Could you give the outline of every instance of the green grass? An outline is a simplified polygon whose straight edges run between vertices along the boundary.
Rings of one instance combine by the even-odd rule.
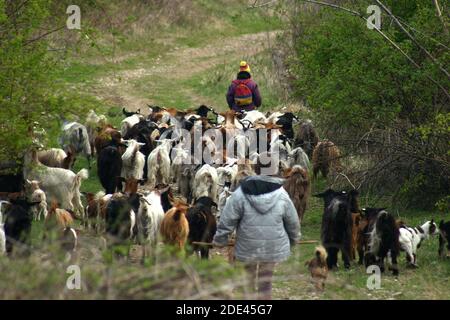
[[[236,78],[236,66],[231,64],[221,64],[194,76],[182,82],[182,86],[192,88],[197,94],[206,96],[210,98],[215,106],[223,110],[226,106],[226,102],[225,95],[232,80]],[[284,102],[280,91],[280,87],[274,82],[273,68],[269,50],[266,50],[252,57],[242,57],[251,63],[253,78],[257,83],[263,100],[262,110],[272,110],[277,108]]]
[[[365,299],[450,299],[450,293],[448,289],[450,282],[450,259],[439,259],[438,254],[438,236],[426,240],[418,250],[418,269],[407,268],[405,255],[402,251],[399,261],[400,275],[396,279],[389,270],[382,274],[380,290],[368,290],[367,285],[368,276],[364,267],[354,262],[349,270],[345,270],[340,256],[339,261],[340,269],[329,273],[325,291],[317,294],[309,280],[310,278],[305,262],[313,258],[316,245],[312,244],[297,245],[289,260],[285,263],[279,264],[275,272],[274,291],[274,297],[281,299],[325,299],[342,300]],[[302,240],[320,240],[320,228],[323,209],[323,200],[311,196],[302,226]],[[418,226],[433,218],[438,221],[442,218],[431,211],[400,210],[398,218],[402,219],[407,224],[411,226]],[[313,189],[318,191],[324,189],[324,179],[319,179]],[[361,201],[361,207],[374,206],[369,198],[369,202]],[[396,212],[388,207],[388,211]]]

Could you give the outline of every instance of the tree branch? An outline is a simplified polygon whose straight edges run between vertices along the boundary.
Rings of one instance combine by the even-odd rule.
[[[436,9],[438,17],[443,25],[444,29],[446,34],[448,35],[449,32],[444,20],[443,21],[442,14],[438,1],[439,0],[434,0],[434,2]]]
[[[25,45],[29,45],[29,44],[37,41],[51,34],[59,31],[66,27],[64,26],[60,27],[56,28],[58,29],[51,30],[43,34],[38,36],[38,37],[28,40],[25,43]]]
[[[450,74],[445,70],[437,59],[432,56],[430,52],[419,43],[403,26],[396,17],[391,12],[381,1],[377,0],[375,0],[377,4],[379,4],[383,9],[393,20],[406,35],[431,59],[447,77],[450,81]]]
[[[356,11],[333,4],[320,1],[310,0],[298,0],[300,1],[317,4],[324,6],[333,7],[333,8],[345,11],[359,17],[374,26],[374,30],[380,34],[395,48],[413,64],[416,68],[420,70],[421,66],[419,65],[405,52],[392,40],[385,34],[380,30],[371,22],[360,13]],[[445,95],[448,100],[450,100],[450,94],[447,89],[446,89],[440,84],[430,76],[425,74],[425,77],[439,87]]]

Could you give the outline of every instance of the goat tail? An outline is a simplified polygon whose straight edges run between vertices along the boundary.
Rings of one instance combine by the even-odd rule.
[[[81,169],[76,175],[75,179],[74,180],[72,192],[78,191],[81,185],[81,181],[89,178],[89,173],[87,169]]]
[[[87,169],[82,169],[76,174],[76,178],[80,180],[84,180],[89,178],[89,173]]]
[[[318,259],[320,260],[322,264],[326,264],[327,254],[326,249],[322,246],[317,246],[315,249],[315,254],[317,258]]]

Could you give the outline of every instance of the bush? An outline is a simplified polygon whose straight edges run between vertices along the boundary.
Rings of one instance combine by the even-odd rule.
[[[323,137],[329,137],[343,149],[345,154],[363,155],[367,165],[361,170],[347,172],[363,189],[373,191],[379,194],[396,194],[397,198],[416,206],[430,207],[447,195],[450,188],[450,151],[448,142],[450,137],[450,102],[445,92],[427,78],[432,78],[448,91],[449,79],[391,20],[387,14],[382,13],[382,31],[422,67],[417,68],[375,31],[367,28],[364,20],[340,10],[296,3],[298,16],[292,17],[294,40],[290,67],[294,80],[295,94],[313,110]],[[393,13],[408,25],[413,36],[445,67],[449,60],[448,50],[449,40],[445,26],[436,15],[433,2],[415,1],[384,1]],[[365,16],[369,2],[356,4],[352,1],[340,1],[339,5],[360,12]]]

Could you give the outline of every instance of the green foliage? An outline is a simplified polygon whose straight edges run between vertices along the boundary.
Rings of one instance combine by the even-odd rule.
[[[319,127],[350,153],[358,151],[356,146],[367,133],[376,130],[370,137],[372,152],[380,154],[375,161],[379,162],[398,156],[400,160],[394,161],[385,173],[396,172],[396,180],[391,185],[400,188],[407,201],[413,198],[425,189],[433,189],[433,194],[426,201],[420,200],[422,206],[431,206],[442,197],[448,194],[450,184],[449,129],[450,122],[448,115],[450,103],[444,91],[428,79],[433,78],[448,92],[450,81],[438,66],[447,67],[450,61],[447,48],[450,44],[445,26],[436,15],[434,4],[429,1],[384,1],[420,44],[428,50],[439,63],[434,63],[405,33],[401,31],[386,13],[382,12],[382,31],[419,65],[419,70],[376,31],[367,29],[365,20],[338,9],[321,7],[315,12],[300,9],[300,15],[294,18],[294,32],[299,35],[294,40],[294,51],[291,58],[291,69],[294,79],[294,92],[313,110]],[[373,3],[344,1],[339,5],[360,12],[366,17],[365,7]],[[386,180],[382,180],[384,185],[378,187],[386,188]]]
[[[0,139],[3,143],[0,147],[0,160],[19,160],[23,150],[31,144],[35,132],[42,130],[53,131],[58,124],[58,119],[68,114],[75,113],[79,110],[69,101],[56,94],[54,72],[59,62],[49,54],[47,39],[42,36],[44,27],[53,27],[48,22],[50,12],[51,0],[38,0],[28,1],[23,4],[21,2],[0,0],[0,66],[1,71],[0,76]]]

